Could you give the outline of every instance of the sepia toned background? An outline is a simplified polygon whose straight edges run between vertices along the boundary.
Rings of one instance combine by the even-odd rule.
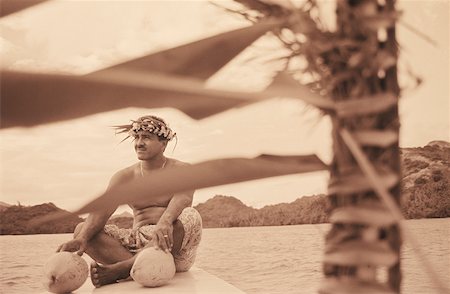
[[[29,128],[13,128],[0,131],[1,181],[1,201],[12,204],[20,203],[26,205],[52,202],[65,209],[75,209],[103,191],[113,173],[135,161],[132,145],[128,140],[120,144],[123,137],[115,135],[111,126],[125,123],[141,115],[151,113],[164,117],[178,134],[178,141],[168,145],[166,155],[190,162],[197,162],[221,156],[250,156],[265,152],[278,154],[317,153],[326,163],[330,158],[329,120],[297,100],[286,98],[277,98],[231,110],[196,122],[176,109],[124,109],[64,122]],[[247,25],[245,21],[205,1],[50,1],[4,18],[0,21],[1,35],[0,44],[2,68],[16,70],[78,74],[84,74],[139,56]],[[445,1],[399,1],[399,8],[404,11],[403,21],[420,31],[416,34],[399,23],[398,39],[401,46],[400,81],[405,90],[400,105],[401,125],[400,147],[421,147],[434,140],[449,140],[449,3]],[[194,203],[203,202],[217,194],[235,196],[246,204],[257,208],[269,204],[292,201],[301,196],[324,193],[326,189],[327,173],[288,176],[200,190],[196,192]],[[278,68],[273,64],[254,59],[255,55],[276,56],[280,50],[269,35],[257,42],[208,81],[209,87],[250,91],[265,88]],[[334,21],[333,1],[322,1],[323,14],[331,27]],[[408,74],[410,70],[424,79],[424,83],[417,89]],[[436,43],[428,41],[420,36],[421,31]],[[230,3],[218,1],[222,6]]]

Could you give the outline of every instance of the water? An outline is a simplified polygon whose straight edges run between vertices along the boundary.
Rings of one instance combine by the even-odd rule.
[[[322,277],[321,268],[323,245],[323,237],[330,225],[314,225],[241,228],[217,229],[204,229],[202,242],[195,265],[229,282],[248,293],[316,293]],[[70,234],[53,235],[0,236],[0,293],[29,293],[44,292],[41,285],[42,275],[42,265],[60,243],[69,239]],[[450,285],[450,236],[450,219],[408,220],[407,225],[417,238],[423,250],[442,279]],[[402,293],[437,293],[436,289],[410,247],[405,243],[402,254],[403,279]]]

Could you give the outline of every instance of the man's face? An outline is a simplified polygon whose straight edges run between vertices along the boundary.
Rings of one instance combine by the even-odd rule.
[[[166,145],[166,141],[160,141],[157,135],[147,132],[142,131],[138,133],[138,134],[134,136],[134,145],[137,156],[139,160],[147,160],[152,159],[160,155],[164,152]]]

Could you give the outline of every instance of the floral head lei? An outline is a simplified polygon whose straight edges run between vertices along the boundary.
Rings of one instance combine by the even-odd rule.
[[[162,119],[154,116],[145,116],[136,120],[132,120],[130,125],[122,125],[113,127],[116,129],[116,134],[124,133],[128,133],[128,135],[123,141],[131,137],[133,138],[142,132],[146,132],[155,134],[161,139],[168,141],[172,140],[176,135],[167,125]]]

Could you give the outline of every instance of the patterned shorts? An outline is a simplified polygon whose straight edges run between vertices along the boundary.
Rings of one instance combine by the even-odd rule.
[[[200,215],[197,210],[191,207],[186,207],[178,217],[178,220],[182,223],[184,230],[184,236],[179,253],[174,255],[175,264],[177,272],[181,272],[188,271],[194,263],[197,249],[201,239],[202,229],[202,220]],[[117,240],[128,250],[132,253],[137,253],[147,245],[151,240],[151,236],[155,225],[149,225],[138,228],[128,229],[119,228],[115,225],[106,225],[104,229],[105,233]]]

